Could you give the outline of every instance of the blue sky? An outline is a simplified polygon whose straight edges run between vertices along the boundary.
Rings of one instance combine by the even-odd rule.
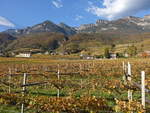
[[[40,23],[46,20],[50,20],[55,23],[58,23],[63,22],[71,26],[78,26],[81,24],[93,23],[98,19],[114,19],[122,17],[131,15],[142,16],[146,14],[149,14],[150,5],[146,4],[150,4],[150,0],[0,0],[0,31],[4,30],[11,27],[14,28],[22,28]],[[135,4],[133,5],[128,5],[132,1],[134,2],[130,4]],[[133,3],[136,2],[136,4]]]

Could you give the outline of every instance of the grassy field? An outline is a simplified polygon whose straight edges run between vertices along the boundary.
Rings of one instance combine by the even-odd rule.
[[[28,59],[24,58],[0,58],[0,107],[0,113],[20,113],[21,103],[25,102],[25,113],[85,113],[95,113],[112,112],[125,113],[131,111],[135,112],[135,113],[143,110],[140,103],[141,101],[141,94],[140,90],[136,87],[133,88],[133,99],[132,104],[128,102],[127,94],[128,90],[127,85],[124,84],[123,79],[124,72],[123,74],[122,62],[124,61],[125,63],[130,62],[132,66],[132,76],[133,81],[140,84],[140,74],[143,69],[146,73],[146,87],[150,90],[150,69],[149,67],[150,63],[150,59],[128,59],[106,60],[67,60],[55,59],[48,57],[36,57]],[[46,82],[46,84],[36,85],[28,87],[24,97],[21,93],[22,89],[21,86],[23,79],[23,73],[27,73],[27,84],[34,83],[39,83]],[[149,112],[150,105],[146,102],[146,110]],[[145,94],[147,98],[150,98],[149,94]],[[10,86],[11,93],[9,93],[9,88]],[[8,75],[11,75],[11,79],[10,79]],[[58,76],[58,70],[59,72],[59,79]],[[59,97],[57,96],[59,91]]]

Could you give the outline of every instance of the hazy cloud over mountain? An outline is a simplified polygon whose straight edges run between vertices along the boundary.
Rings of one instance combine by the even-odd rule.
[[[90,2],[87,11],[92,13],[92,14],[96,15],[100,17],[104,17],[110,20],[113,19],[115,19],[126,16],[130,16],[138,13],[139,12],[150,9],[150,0],[103,0],[102,6],[99,6],[101,7],[95,5]],[[100,2],[101,4],[101,0],[99,0]]]
[[[1,16],[0,17],[0,25],[10,27],[15,27],[15,25],[7,19]]]

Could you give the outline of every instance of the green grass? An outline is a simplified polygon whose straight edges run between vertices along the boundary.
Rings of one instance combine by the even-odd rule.
[[[10,106],[4,105],[0,105],[0,113],[20,113],[19,108],[18,110],[16,106]]]

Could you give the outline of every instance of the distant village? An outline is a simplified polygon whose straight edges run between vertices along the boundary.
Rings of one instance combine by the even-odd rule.
[[[29,58],[33,56],[31,55],[49,55],[53,56],[58,55],[69,55],[69,53],[65,52],[57,52],[53,51],[47,52],[49,51],[43,51],[39,49],[34,49],[32,50],[21,50],[13,51],[8,54],[3,54],[5,53],[0,52],[0,57],[10,57],[25,58]],[[128,58],[133,57],[132,55],[126,52],[122,53],[112,52],[107,52],[107,50],[106,50],[103,55],[91,55],[85,54],[81,52],[82,53],[78,54],[81,60],[82,59],[88,60],[101,59],[111,59],[124,58]],[[150,51],[145,51],[137,53],[134,57],[150,58]]]

